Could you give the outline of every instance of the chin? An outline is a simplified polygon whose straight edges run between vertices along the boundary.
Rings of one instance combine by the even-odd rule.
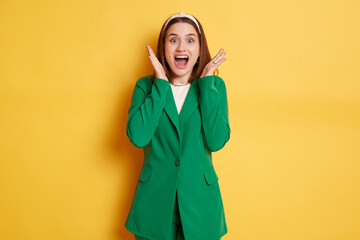
[[[172,71],[174,76],[179,77],[185,76],[190,73],[191,73],[191,69],[190,71],[184,71],[174,70],[176,71]]]
[[[170,68],[172,72],[172,75],[176,77],[180,77],[185,76],[188,74],[192,75],[191,74],[193,70],[194,66],[195,65],[191,66],[188,65],[185,69],[180,69],[175,66],[171,67]]]

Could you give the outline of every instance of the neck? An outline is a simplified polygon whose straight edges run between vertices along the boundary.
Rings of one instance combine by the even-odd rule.
[[[173,76],[172,79],[172,83],[177,84],[184,84],[188,83],[189,80],[191,75],[191,72],[190,72],[184,76]]]

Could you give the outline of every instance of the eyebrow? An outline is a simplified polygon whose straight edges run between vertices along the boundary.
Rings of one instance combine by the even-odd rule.
[[[175,33],[171,33],[167,36],[169,37],[173,35],[176,36],[177,36],[179,35]],[[192,35],[196,37],[197,37],[195,34],[191,33],[186,35],[187,36],[191,36]]]

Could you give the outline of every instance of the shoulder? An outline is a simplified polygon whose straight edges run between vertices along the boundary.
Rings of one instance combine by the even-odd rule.
[[[216,88],[225,87],[225,83],[223,79],[220,77],[216,75],[209,75],[211,76],[206,76],[199,79],[201,83],[202,82],[204,83],[206,82],[210,82],[208,81],[212,82],[212,80]]]
[[[136,81],[136,86],[140,88],[145,92],[151,91],[150,90],[152,86],[152,75],[146,75],[148,76],[144,76],[140,78]]]
[[[215,86],[225,86],[225,84],[224,80],[220,77],[216,75],[214,75],[214,78]]]
[[[138,85],[142,87],[144,87],[151,86],[152,84],[152,75],[146,75],[148,76],[144,76],[140,78],[136,81],[136,85]]]

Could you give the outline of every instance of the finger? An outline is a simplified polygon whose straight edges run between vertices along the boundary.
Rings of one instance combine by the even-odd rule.
[[[155,57],[155,55],[152,49],[148,44],[146,47],[148,51],[149,55],[150,56]]]
[[[219,54],[215,57],[214,57],[213,61],[216,63],[219,61],[225,56],[226,52],[222,51],[223,52],[219,52]]]
[[[163,69],[161,64],[156,57],[150,56],[149,55],[149,59],[150,59],[155,71],[161,71],[162,73]]]
[[[157,71],[159,68],[159,64],[160,64],[157,59],[157,58],[151,55],[148,56],[150,57],[148,57],[151,62],[152,65],[155,71]]]
[[[213,61],[217,62],[219,59],[220,57],[221,59],[222,54],[223,56],[224,50],[223,48],[221,49],[220,50],[213,59]]]
[[[220,65],[221,64],[227,59],[225,58],[220,59],[218,62],[214,63],[216,62],[212,62],[209,68],[209,72],[214,72]]]
[[[225,49],[221,48],[214,58],[218,57],[223,51],[224,53],[224,50]]]
[[[226,58],[222,58],[216,65],[217,65],[217,67],[223,63],[223,62],[227,60]]]
[[[155,61],[153,60],[155,60],[153,56],[151,47],[147,45],[146,47],[149,55],[149,58],[153,66],[155,67]]]
[[[148,45],[146,45],[146,48],[150,57],[151,53],[149,52],[151,51],[150,48],[150,46]]]
[[[149,59],[150,59],[154,66],[155,67],[154,63],[155,64],[158,65],[160,64],[152,49],[148,44],[146,47],[148,51],[149,55]]]

